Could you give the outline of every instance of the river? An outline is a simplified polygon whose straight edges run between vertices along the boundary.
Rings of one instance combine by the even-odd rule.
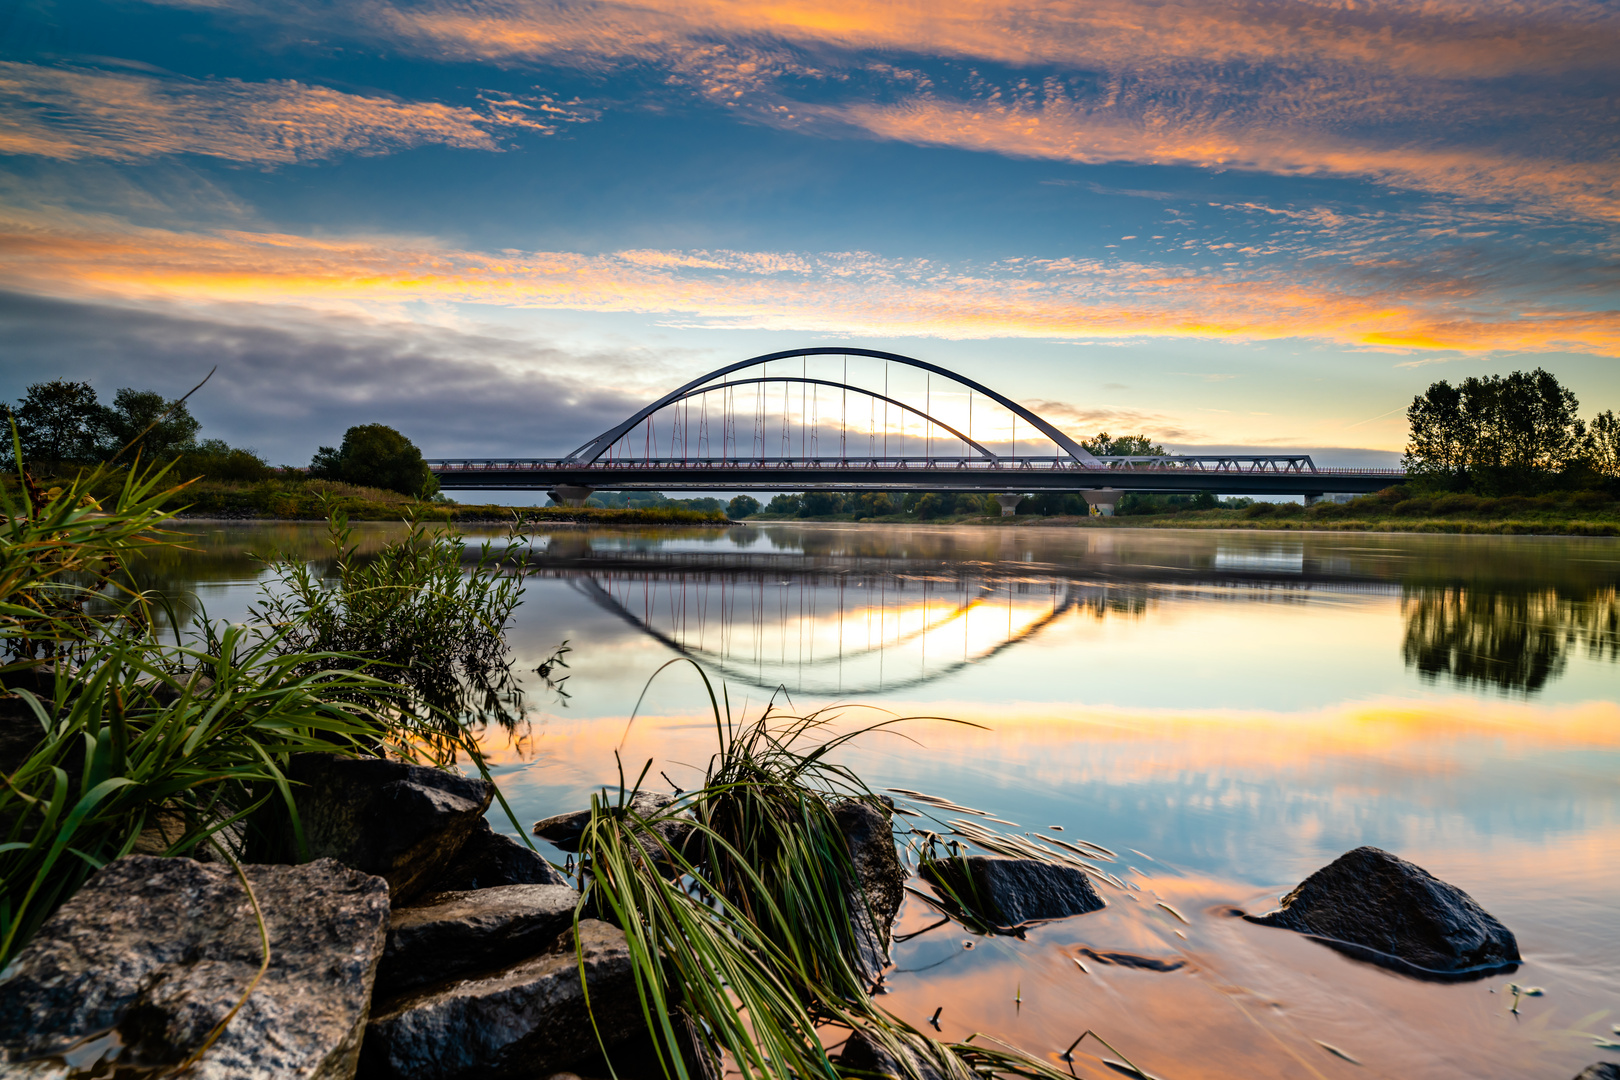
[[[1620,1024],[1620,542],[1577,538],[772,524],[723,530],[562,530],[533,537],[536,565],[510,638],[528,686],[526,724],[484,734],[498,780],[522,822],[585,805],[593,789],[650,759],[656,784],[691,787],[715,745],[714,717],[696,670],[664,662],[686,655],[728,694],[734,715],[753,717],[771,697],[801,713],[838,706],[846,725],[892,715],[958,718],[978,727],[920,719],[857,740],[842,758],[875,787],[926,790],[1034,831],[1095,841],[1121,854],[1113,869],[1131,888],[1107,893],[1107,910],[1036,928],[1025,937],[972,938],[946,925],[898,944],[882,1004],[920,1028],[937,1009],[946,1036],[984,1031],[1050,1061],[1088,1027],[1163,1079],[1362,1076],[1563,1080],[1620,1052],[1593,1046]],[[1231,907],[1259,913],[1314,869],[1363,843],[1388,849],[1462,888],[1516,933],[1526,963],[1516,974],[1451,985],[1423,982],[1368,966],[1292,934],[1232,918]],[[153,582],[220,618],[242,618],[258,587],[259,569],[244,553],[282,549],[319,557],[319,527],[191,525],[194,550],[150,567]],[[1082,948],[1149,957],[1172,971],[1075,960]],[[532,670],[566,639],[567,681],[551,689]],[[919,932],[935,920],[925,903],[908,899],[898,930]],[[1076,1076],[1115,1076],[1090,1052],[1076,1052]],[[1512,1013],[1509,983],[1544,988]],[[377,544],[392,527],[361,525],[362,542]]]

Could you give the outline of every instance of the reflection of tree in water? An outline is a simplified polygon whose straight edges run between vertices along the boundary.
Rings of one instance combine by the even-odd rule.
[[[1407,664],[1431,681],[1446,675],[1462,686],[1494,686],[1506,691],[1536,692],[1564,671],[1571,649],[1584,649],[1593,660],[1620,660],[1620,605],[1614,587],[1573,598],[1556,589],[1495,591],[1457,586],[1416,587],[1403,590],[1402,608],[1406,623],[1402,654]]]

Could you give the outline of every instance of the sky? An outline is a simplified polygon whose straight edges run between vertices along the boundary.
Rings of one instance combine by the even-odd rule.
[[[950,367],[1030,407],[1071,434],[1141,432],[1174,448],[1308,449],[1326,464],[1387,464],[1405,444],[1404,407],[1432,381],[1545,367],[1577,393],[1585,415],[1620,406],[1620,7],[1581,0],[971,0],[913,2],[681,0],[14,0],[0,7],[0,399],[53,377],[181,394],[218,365],[191,403],[204,432],[296,465],[355,423],[391,423],[432,456],[562,454],[686,380],[746,357],[813,344],[885,349]]]

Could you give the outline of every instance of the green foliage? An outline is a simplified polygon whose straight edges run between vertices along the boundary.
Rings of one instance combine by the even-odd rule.
[[[158,392],[121,388],[117,392],[112,406],[101,411],[102,447],[101,460],[108,460],[121,452],[132,456],[138,453],[146,461],[165,461],[193,447],[200,424],[190,413],[184,400],[167,400]]]
[[[587,506],[609,509],[640,509],[655,508],[673,510],[690,510],[705,514],[718,515],[725,512],[727,506],[718,499],[711,497],[672,499],[656,491],[623,491],[619,492],[595,492],[585,500]]]
[[[734,520],[742,520],[759,512],[761,508],[761,503],[751,495],[741,494],[732,498],[727,505],[726,510],[727,516]]]
[[[818,490],[804,493],[800,498],[799,516],[808,517],[830,516],[840,513],[844,510],[844,498],[839,493]]]
[[[726,1051],[742,1075],[798,1080],[839,1077],[816,1030],[830,1024],[858,1031],[892,1051],[909,1074],[966,1080],[988,1074],[1056,1079],[1066,1074],[1016,1051],[930,1039],[875,1005],[857,969],[854,921],[863,893],[832,807],[849,798],[879,803],[858,777],[828,757],[860,731],[827,736],[825,716],[787,717],[769,709],[752,723],[737,725],[711,692],[719,744],[702,787],[649,818],[630,809],[631,785],[622,784],[617,798],[596,797],[581,843],[584,892],[579,911],[602,911],[626,932],[646,1023],[666,1076],[693,1076],[682,1045],[689,1036]],[[648,852],[648,826],[679,814],[692,821],[693,838],[678,851]]]
[[[852,514],[856,519],[882,517],[892,515],[897,512],[894,502],[889,494],[881,492],[864,492],[853,498]]]
[[[276,473],[265,460],[252,450],[231,447],[224,440],[208,439],[199,442],[180,456],[175,471],[182,476],[195,476],[219,481],[252,483],[270,480]]]
[[[98,460],[102,428],[103,410],[95,390],[89,383],[58,379],[28,386],[14,414],[25,458],[57,463],[89,463]]]
[[[1167,452],[1162,445],[1154,443],[1145,435],[1112,437],[1105,431],[1092,438],[1080,440],[1080,445],[1092,454],[1099,456],[1164,456]]]
[[[506,663],[505,632],[512,612],[521,600],[526,548],[514,532],[500,548],[487,540],[470,566],[463,563],[464,536],[449,530],[430,531],[420,518],[409,518],[406,537],[385,545],[375,556],[360,559],[346,515],[336,511],[328,518],[329,573],[323,574],[309,561],[290,553],[263,560],[271,575],[250,614],[280,640],[282,649],[322,656],[337,654],[354,658],[350,667],[380,672],[407,692],[406,703],[424,715],[444,715],[459,723],[471,719],[516,720],[511,710],[519,700]]]
[[[380,423],[349,427],[339,448],[319,447],[307,472],[310,477],[379,488],[428,499],[438,491],[438,483],[416,446],[395,429]]]
[[[801,503],[799,496],[785,493],[773,496],[766,508],[766,512],[774,515],[791,516],[796,516],[800,513]]]
[[[1492,493],[1543,487],[1549,478],[1581,459],[1585,430],[1577,418],[1578,401],[1551,373],[1539,368],[1530,373],[1516,372],[1506,376],[1469,377],[1455,387],[1443,380],[1433,384],[1408,407],[1409,439],[1403,463],[1408,471],[1444,487],[1481,489]]]

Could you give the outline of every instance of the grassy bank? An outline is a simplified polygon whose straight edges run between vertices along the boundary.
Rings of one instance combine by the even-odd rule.
[[[1320,503],[1310,508],[1297,503],[1257,503],[1241,509],[1176,510],[1168,512],[1123,514],[1112,517],[1017,515],[1011,517],[960,515],[925,518],[902,514],[858,519],[848,514],[810,518],[760,514],[750,521],[865,521],[890,524],[967,524],[1003,527],[1174,528],[1241,529],[1275,531],[1327,530],[1348,531],[1477,534],[1620,536],[1620,501],[1598,491],[1486,498],[1463,494],[1424,495],[1397,488],[1341,503]]]

